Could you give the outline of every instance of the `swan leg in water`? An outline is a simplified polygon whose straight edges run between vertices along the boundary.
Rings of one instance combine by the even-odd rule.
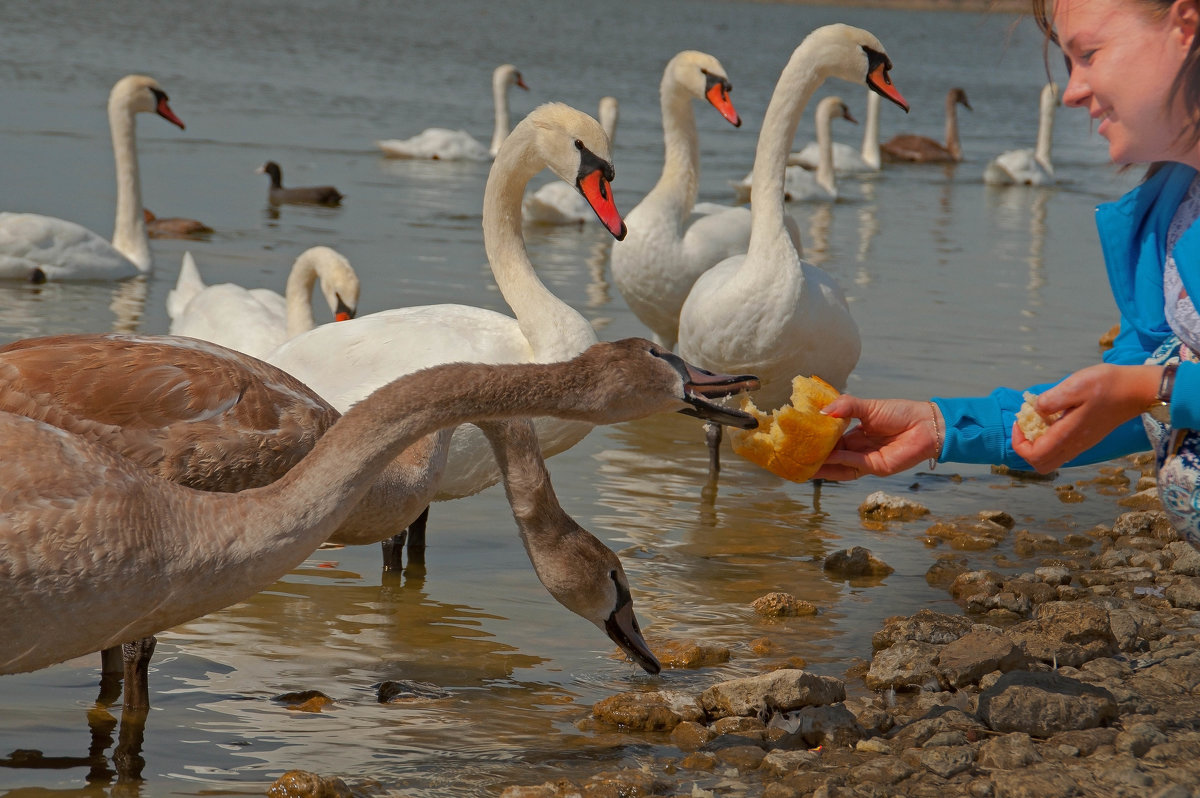
[[[105,686],[105,680],[114,681],[118,673],[123,679],[123,707],[125,711],[149,709],[148,669],[157,641],[155,637],[150,636],[105,649],[101,652],[102,666],[102,695],[99,703],[107,704],[112,703],[104,697],[108,692]]]
[[[403,571],[403,552],[407,549],[411,565],[414,560],[423,560],[426,543],[426,531],[430,508],[426,506],[419,516],[404,530],[391,537],[381,541],[384,571]]]
[[[709,479],[715,481],[718,476],[720,471],[719,452],[723,434],[721,425],[710,422],[704,423],[707,444],[709,452]]]

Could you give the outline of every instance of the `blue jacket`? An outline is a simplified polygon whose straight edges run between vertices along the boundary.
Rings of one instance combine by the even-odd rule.
[[[1105,362],[1117,364],[1142,364],[1171,333],[1164,314],[1163,275],[1167,231],[1176,210],[1197,171],[1181,164],[1169,164],[1118,200],[1097,207],[1096,218],[1103,256],[1120,318],[1120,330],[1113,347],[1102,355]],[[945,441],[938,461],[1004,465],[1029,471],[1030,466],[1012,450],[1011,431],[1022,402],[1022,391],[1000,387],[984,398],[934,398],[946,421]],[[1178,371],[1171,403],[1171,425],[1177,428],[1200,429],[1200,363],[1182,363]],[[1098,462],[1151,448],[1140,418],[1135,418],[1112,431],[1104,440],[1066,464],[1077,465]],[[1194,224],[1177,241],[1173,254],[1189,297],[1200,297],[1200,224]],[[1037,395],[1057,382],[1027,388]]]

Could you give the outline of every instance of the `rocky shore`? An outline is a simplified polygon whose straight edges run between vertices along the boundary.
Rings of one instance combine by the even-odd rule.
[[[807,672],[794,652],[781,651],[768,640],[756,641],[765,673],[718,683],[697,694],[646,691],[617,694],[596,703],[578,727],[641,752],[634,767],[595,774],[591,779],[508,786],[501,798],[616,798],[620,796],[746,796],[750,798],[919,796],[989,798],[1065,798],[1069,796],[1200,797],[1200,552],[1178,537],[1160,509],[1149,456],[1138,456],[1101,470],[1101,478],[1126,493],[1114,523],[1057,537],[1023,530],[1004,511],[981,511],[973,518],[928,520],[926,508],[906,498],[873,493],[859,508],[865,524],[927,523],[926,542],[953,550],[934,559],[925,579],[950,593],[961,613],[926,611],[889,619],[873,637],[872,651],[839,678]],[[354,794],[343,783],[306,774],[288,774],[273,787],[273,795]],[[857,547],[830,554],[824,567],[841,575],[885,574],[889,566]],[[728,653],[699,644],[658,652],[673,667],[695,667],[728,658]],[[771,593],[754,602],[757,613],[802,616],[817,610],[787,594]],[[965,552],[1004,550],[1005,572],[974,568]],[[1074,484],[1056,485],[1063,502],[1073,501]],[[296,790],[297,779],[309,779],[324,792]]]

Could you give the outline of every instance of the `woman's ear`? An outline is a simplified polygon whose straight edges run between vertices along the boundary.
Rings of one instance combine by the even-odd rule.
[[[1191,47],[1200,24],[1200,4],[1195,0],[1176,0],[1171,9],[1170,13],[1173,23],[1177,25],[1183,37],[1183,43],[1185,47]]]

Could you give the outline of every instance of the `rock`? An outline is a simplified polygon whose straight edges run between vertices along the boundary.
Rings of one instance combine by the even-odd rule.
[[[321,712],[324,708],[333,704],[334,700],[323,692],[316,690],[305,690],[281,694],[273,697],[272,701],[285,705],[287,709],[300,712]]]
[[[819,753],[805,750],[801,751],[795,750],[772,750],[761,760],[760,769],[775,775],[782,775],[811,767],[819,761]]]
[[[937,686],[939,676],[936,664],[940,647],[927,643],[910,640],[904,640],[876,653],[864,678],[868,687],[874,690],[886,689],[919,688],[931,684]]]
[[[966,600],[973,597],[982,595],[993,596],[1000,592],[1004,579],[998,572],[980,570],[963,573],[954,580],[949,589],[950,595],[957,600]]]
[[[679,641],[675,640],[659,641],[655,640],[653,646],[653,651],[664,668],[685,669],[695,669],[724,663],[729,661],[731,655],[728,647],[717,645],[699,643],[695,641]],[[617,657],[624,659],[626,655],[622,652],[618,652]]]
[[[849,549],[836,551],[827,556],[823,565],[824,570],[845,578],[851,578],[871,576],[885,576],[893,572],[893,568],[877,558],[866,548],[856,546]]]
[[[1004,732],[1021,732],[1044,739],[1060,731],[1097,727],[1117,717],[1117,703],[1112,693],[1105,689],[1054,673],[1037,673],[1026,671],[1014,671],[1003,675],[991,688],[980,694],[977,717],[991,729]]]
[[[1005,672],[1026,667],[1027,657],[1020,647],[998,630],[985,628],[970,632],[945,646],[938,654],[937,669],[941,683],[948,687],[959,688],[978,681],[985,674],[998,670]]]
[[[961,746],[946,746],[929,748],[922,750],[919,759],[920,764],[928,770],[943,778],[950,778],[973,767],[975,759],[975,751],[971,746],[963,745]]]
[[[713,752],[719,763],[736,768],[740,771],[748,771],[758,769],[767,753],[760,747],[751,745],[739,745],[721,748]]]
[[[911,616],[889,619],[881,630],[873,634],[872,645],[876,651],[887,648],[901,641],[913,641],[941,645],[949,643],[970,632],[976,626],[970,619],[960,615],[952,615],[923,608]]]
[[[685,720],[676,725],[670,734],[672,744],[684,751],[696,751],[716,737],[717,733],[704,724]]]
[[[404,680],[393,681],[389,680],[376,685],[377,693],[377,699],[379,703],[404,703],[422,700],[432,700],[450,697],[451,692],[433,683]]]
[[[928,569],[925,576],[927,583],[935,587],[948,587],[959,576],[969,570],[967,557],[954,554],[942,554]]]
[[[1108,612],[1102,607],[1087,601],[1066,602],[1056,601],[1040,605],[1036,618],[1010,630],[1014,640],[1020,644],[1030,658],[1052,664],[1076,667],[1091,659],[1111,656],[1119,651],[1119,647],[1110,625]]]
[[[860,516],[866,519],[876,521],[889,521],[894,520],[905,521],[914,520],[928,514],[930,509],[920,504],[903,497],[888,494],[882,491],[876,491],[868,496],[860,506],[859,511]]]
[[[1168,741],[1167,736],[1155,726],[1149,723],[1142,722],[1133,724],[1119,733],[1114,741],[1114,747],[1118,753],[1127,753],[1139,758],[1147,753],[1153,747]]]
[[[300,770],[290,770],[281,775],[267,790],[267,798],[352,798],[353,794],[350,789],[342,779],[335,777],[323,777],[311,772]]]
[[[809,602],[800,600],[789,594],[781,592],[773,592],[755,599],[752,603],[752,607],[757,614],[768,617],[805,616],[818,614],[816,606]]]
[[[1042,761],[1042,757],[1037,751],[1030,736],[1020,732],[1013,732],[1000,737],[989,739],[980,746],[977,760],[982,767],[1004,770],[1011,770]]]
[[[1191,578],[1183,578],[1166,588],[1165,595],[1172,606],[1184,609],[1200,609],[1200,580]]]
[[[1167,544],[1163,550],[1173,558],[1171,568],[1173,572],[1181,575],[1193,577],[1200,577],[1200,552],[1189,543],[1182,541],[1178,541]]]
[[[1039,767],[1020,770],[994,772],[991,774],[995,788],[996,798],[1070,798],[1084,794],[1080,791],[1077,779],[1057,767],[1043,765]]]
[[[790,725],[796,726],[792,732],[780,740],[778,744],[782,748],[800,748],[811,749],[819,746],[844,748],[853,746],[866,736],[866,732],[855,716],[843,703],[829,706],[806,707],[789,714],[787,719]]]
[[[593,706],[592,715],[598,721],[639,731],[670,731],[687,719],[696,723],[703,720],[704,713],[693,697],[680,693],[656,692],[624,692],[602,699]]]
[[[795,669],[784,669],[757,676],[731,680],[708,687],[700,696],[700,704],[709,717],[714,719],[732,715],[768,717],[772,714],[790,712],[806,706],[820,706],[842,702],[845,698],[845,684],[840,680]]]
[[[729,735],[747,737],[761,742],[766,739],[767,725],[756,717],[729,716],[715,721],[709,728],[717,735]]]

